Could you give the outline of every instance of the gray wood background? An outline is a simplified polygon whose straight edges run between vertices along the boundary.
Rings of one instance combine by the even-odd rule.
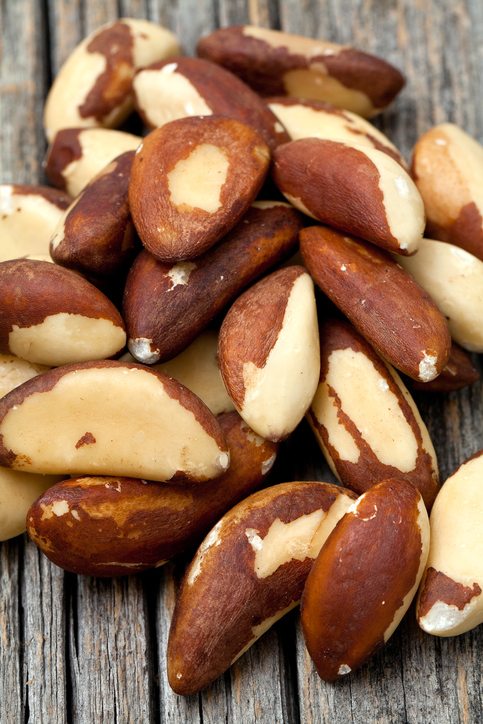
[[[170,692],[165,676],[165,652],[170,618],[182,562],[145,575],[107,582],[65,574],[40,555],[32,544],[21,538],[0,546],[0,724],[82,722],[88,724],[162,721],[183,724],[234,722],[265,724],[326,722],[331,724],[404,722],[450,724],[483,722],[482,665],[483,627],[457,638],[440,641],[418,631],[412,610],[389,643],[365,668],[335,685],[324,684],[318,678],[305,651],[295,612],[274,628],[221,679],[201,695],[183,699]],[[483,140],[483,0],[174,0],[0,0],[0,181],[34,183],[41,178],[45,145],[41,124],[42,102],[52,77],[77,42],[100,24],[120,16],[146,17],[175,29],[187,53],[192,53],[197,37],[220,25],[249,22],[352,44],[385,57],[403,69],[409,79],[406,90],[378,123],[407,156],[417,136],[432,124],[451,120]],[[417,398],[435,443],[443,478],[465,458],[483,446],[483,386],[479,385],[443,399]],[[307,428],[303,426],[281,453],[273,480],[331,479]]]

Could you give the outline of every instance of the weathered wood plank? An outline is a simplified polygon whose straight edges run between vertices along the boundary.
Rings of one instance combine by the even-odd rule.
[[[22,565],[21,555],[22,549],[21,541],[16,540],[0,544],[0,703],[0,724],[7,724],[23,721],[25,712],[23,689],[23,634],[21,617],[22,613],[20,601],[20,573]]]

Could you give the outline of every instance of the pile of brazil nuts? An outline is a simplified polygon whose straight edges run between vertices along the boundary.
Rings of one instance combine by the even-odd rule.
[[[444,393],[475,383],[479,376],[467,351],[483,353],[483,148],[458,127],[446,123],[430,129],[416,143],[410,168],[392,142],[366,120],[385,108],[405,84],[401,73],[385,61],[349,47],[250,26],[222,28],[198,41],[198,58],[180,56],[178,41],[169,31],[143,20],[123,19],[98,29],[75,49],[54,81],[45,106],[45,132],[50,144],[45,169],[52,186],[0,185],[0,541],[25,531],[51,561],[69,571],[96,576],[126,575],[154,567],[199,545],[181,583],[167,651],[169,682],[176,693],[193,694],[214,681],[279,618],[299,603],[307,647],[321,677],[331,682],[361,666],[392,634],[419,590],[416,618],[424,631],[439,636],[459,635],[483,622],[483,449],[461,465],[441,488],[434,447],[407,386]],[[340,484],[295,481],[263,487],[280,446],[305,417]],[[150,132],[143,138],[116,129],[136,109]]]

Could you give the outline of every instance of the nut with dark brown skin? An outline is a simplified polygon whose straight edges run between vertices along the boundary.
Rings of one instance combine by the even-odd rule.
[[[360,493],[388,477],[397,477],[413,484],[420,492],[429,509],[438,491],[438,468],[435,452],[426,427],[410,395],[395,371],[383,361],[348,322],[336,320],[326,320],[321,325],[321,367],[320,382],[307,416],[319,444],[331,468],[344,485]]]
[[[300,234],[301,250],[304,262],[316,283],[350,320],[359,331],[387,361],[410,377],[426,383],[438,376],[448,361],[451,344],[447,321],[427,292],[406,273],[391,256],[360,240],[343,235],[326,227],[304,228]]]
[[[0,263],[0,352],[13,354],[33,363],[54,366],[109,357],[119,352],[125,346],[126,338],[123,321],[117,310],[105,295],[77,273],[45,261],[19,259]]]
[[[278,147],[274,153],[273,177],[279,189],[294,206],[308,215],[329,226],[360,237],[382,248],[399,254],[408,255],[416,251],[422,238],[425,222],[423,201],[412,179],[400,164],[386,153],[373,148],[318,138],[304,138]]]
[[[225,385],[238,411],[248,425],[264,438],[276,441],[286,438],[300,422],[308,408],[317,388],[320,366],[318,324],[313,282],[302,266],[290,266],[272,273],[243,293],[233,304],[222,323],[219,340],[219,363]]]
[[[480,373],[473,363],[470,356],[460,347],[454,342],[451,347],[449,359],[442,371],[436,378],[429,382],[424,383],[416,380],[411,380],[410,384],[413,389],[423,392],[446,393],[458,390],[471,385],[480,379]]]
[[[205,252],[233,228],[247,210],[259,191],[269,167],[270,151],[260,135],[251,127],[234,119],[217,116],[192,116],[173,121],[150,133],[143,141],[134,159],[129,189],[129,204],[133,220],[143,245],[157,258],[165,262],[176,262],[194,258]]]
[[[353,504],[328,537],[308,576],[302,598],[301,613],[302,627],[307,648],[321,678],[327,681],[334,681],[361,666],[376,650],[387,642],[406,612],[416,592],[425,566],[429,548],[429,521],[421,496],[411,484],[397,479],[388,479],[373,487]]]
[[[50,141],[58,130],[71,127],[88,126],[100,126],[113,127],[120,124],[132,110],[134,102],[132,84],[136,69],[178,53],[179,45],[174,35],[169,31],[154,23],[132,18],[125,18],[100,27],[80,43],[69,56],[56,77],[47,97],[44,112],[44,124],[47,137]]]
[[[134,256],[134,228],[130,218],[128,203],[128,187],[134,151],[128,151],[107,165],[86,187],[66,211],[59,221],[51,239],[50,246],[51,255],[56,263],[79,271],[89,275],[102,276],[111,275],[121,270]]]
[[[27,516],[28,534],[50,560],[64,569],[84,575],[107,576],[126,575],[160,565],[196,543],[228,509],[261,485],[275,461],[277,449],[275,444],[263,440],[250,430],[236,412],[220,415],[218,420],[230,452],[230,467],[222,476],[197,488],[130,478],[98,477],[84,477],[64,481],[51,488],[32,505]]]
[[[229,453],[219,423],[199,398],[170,377],[138,365],[103,360],[59,367],[26,382],[0,400],[0,465],[27,472],[71,474],[117,475],[162,481],[174,480],[200,482],[217,477],[226,471],[229,465]]]
[[[462,464],[446,481],[434,503],[430,519],[431,543],[427,566],[420,588],[417,610],[418,623],[425,632],[438,636],[452,636],[464,633],[483,623],[483,568],[481,552],[483,545],[483,449]]]
[[[174,57],[166,61],[153,64],[138,72],[133,83],[137,109],[148,127],[153,128],[159,127],[175,119],[196,115],[208,116],[213,114],[234,118],[255,128],[271,149],[281,143],[287,142],[289,138],[282,124],[257,94],[236,76],[218,65],[204,59],[187,57]]]
[[[404,76],[393,66],[379,58],[347,46],[254,26],[245,25],[219,29],[200,39],[197,46],[198,55],[220,64],[242,78],[246,83],[264,96],[283,95],[324,100],[369,118],[379,112],[391,102],[404,85]]]
[[[354,501],[353,494],[337,486],[314,482],[294,482],[274,486],[250,496],[226,514],[208,534],[187,571],[180,590],[170,630],[167,657],[169,683],[176,693],[186,695],[197,692],[212,682],[226,670],[270,627],[298,603],[308,573],[314,559],[333,527]]]
[[[302,223],[299,213],[283,202],[263,202],[261,206],[256,202],[239,223],[223,240],[220,244],[193,261],[168,264],[159,261],[146,251],[141,252],[133,264],[126,283],[123,307],[128,333],[129,350],[138,361],[149,364],[170,359],[187,347],[206,326],[250,283],[287,256],[295,248]]]

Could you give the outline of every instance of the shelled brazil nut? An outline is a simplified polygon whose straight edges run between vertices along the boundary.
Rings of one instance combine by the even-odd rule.
[[[4,541],[22,534],[26,529],[26,513],[34,501],[60,479],[58,475],[43,475],[11,470],[0,466],[0,542]]]

